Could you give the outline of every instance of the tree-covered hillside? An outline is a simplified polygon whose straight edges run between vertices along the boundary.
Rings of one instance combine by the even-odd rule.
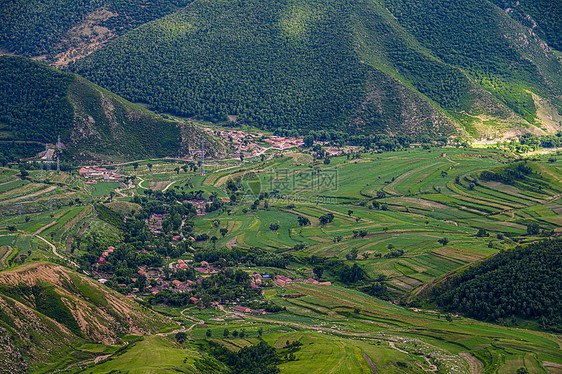
[[[562,324],[562,302],[560,298],[562,291],[562,239],[547,240],[509,251],[502,252],[478,265],[471,267],[457,276],[449,278],[433,290],[432,297],[436,304],[450,311],[456,311],[478,319],[494,321],[515,317],[538,320],[541,326],[559,329]]]
[[[44,55],[47,61],[58,66],[70,66],[71,70],[133,102],[141,102],[158,111],[215,121],[237,118],[244,123],[268,129],[332,129],[358,134],[368,133],[449,135],[456,134],[490,138],[527,132],[553,132],[561,128],[562,88],[562,62],[553,49],[562,46],[562,6],[559,1],[537,0],[473,0],[461,2],[418,0],[313,1],[281,0],[200,1],[178,0],[170,2],[123,0],[38,1],[4,0],[0,9],[0,48],[23,55]]]
[[[199,138],[207,136],[195,128],[176,122],[166,120],[111,93],[73,74],[60,72],[43,64],[20,57],[0,56],[0,131],[4,140],[36,141],[46,143],[55,143],[59,135],[71,154],[80,158],[104,159],[108,158],[121,159],[172,156],[186,153],[190,146],[194,146]]]
[[[337,128],[360,132],[394,132],[408,129],[412,132],[451,133],[456,121],[474,136],[490,135],[514,127],[522,131],[537,121],[537,109],[530,91],[560,104],[560,61],[542,45],[540,39],[487,0],[451,3],[446,1],[406,0],[371,0],[359,3],[351,3],[340,0],[304,3],[292,0],[219,2],[204,0],[186,6],[182,11],[138,28],[73,65],[72,70],[133,101],[143,102],[162,111],[220,121],[231,115],[239,116],[242,122],[264,128]]]
[[[524,25],[531,28],[545,41],[553,48],[562,51],[562,2],[550,0],[492,0],[490,1],[508,13],[511,17],[520,22]]]
[[[175,11],[188,4],[191,0],[158,1],[154,0],[42,0],[33,0],[29,1],[15,0],[1,0],[0,5],[0,48],[24,55],[56,54],[72,46],[72,42],[68,37],[69,30],[83,23],[90,15],[95,14],[92,20],[97,26],[106,28],[119,35],[152,20],[157,19]],[[84,33],[83,38],[89,38]]]

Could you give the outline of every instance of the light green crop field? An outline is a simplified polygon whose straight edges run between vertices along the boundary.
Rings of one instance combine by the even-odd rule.
[[[447,148],[429,151],[418,149],[380,154],[363,154],[359,160],[348,160],[343,156],[333,158],[330,165],[295,162],[300,158],[295,154],[261,163],[250,163],[208,175],[198,182],[207,188],[213,186],[222,190],[219,196],[229,195],[225,188],[229,179],[239,186],[239,197],[249,205],[261,192],[270,194],[255,211],[236,204],[229,208],[230,213],[217,211],[197,218],[195,230],[219,238],[215,244],[203,243],[203,247],[256,247],[303,256],[312,255],[343,258],[352,251],[357,251],[359,262],[371,276],[383,274],[390,278],[389,283],[398,290],[410,291],[431,279],[492,255],[500,248],[512,246],[514,242],[505,236],[516,238],[526,234],[526,225],[535,221],[546,229],[554,229],[561,222],[559,198],[562,188],[559,183],[561,172],[557,163],[529,163],[536,175],[540,174],[543,187],[536,188],[533,176],[510,184],[478,180],[480,172],[504,167],[508,160],[503,153],[491,150]],[[384,258],[390,250],[404,250],[401,260]],[[334,214],[333,222],[320,226],[319,218],[326,214]],[[310,219],[311,225],[299,227],[297,219],[299,215]],[[487,231],[487,236],[475,237],[481,227]],[[290,249],[298,244],[304,244],[306,249],[294,251]],[[268,229],[272,223],[279,223],[279,229],[275,231]],[[355,235],[359,229],[368,233],[362,238]],[[445,236],[449,242],[444,246],[437,241]],[[219,233],[219,228],[229,230],[223,238]],[[211,226],[211,220],[220,220],[219,227]],[[269,207],[263,208],[267,199]],[[497,234],[505,235],[497,240]]]
[[[199,354],[191,349],[183,349],[177,345],[177,343],[167,338],[159,336],[146,336],[142,340],[132,343],[121,353],[114,358],[112,357],[105,362],[88,369],[84,372],[91,373],[105,373],[116,372],[145,374],[152,373],[168,373],[171,371],[188,373],[196,371],[193,365]]]

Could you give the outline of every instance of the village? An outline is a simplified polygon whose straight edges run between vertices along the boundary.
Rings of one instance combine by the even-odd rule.
[[[140,277],[145,277],[144,288],[132,287],[128,296],[132,298],[136,298],[156,296],[159,292],[166,291],[176,294],[192,293],[198,285],[202,284],[204,279],[218,273],[222,270],[220,266],[215,266],[205,261],[196,263],[192,260],[179,259],[175,261],[171,261],[170,257],[166,257],[164,266],[155,268],[144,266],[139,267],[136,274],[131,280],[135,286]],[[314,278],[302,279],[295,279],[282,275],[259,272],[246,268],[242,268],[250,276],[250,289],[266,289],[277,288],[281,290],[293,283],[309,283],[317,285],[331,286],[331,282],[320,282]],[[113,274],[100,271],[100,265],[109,263],[115,247],[109,246],[102,254],[92,268],[94,277],[101,283],[105,284],[114,279]],[[240,298],[220,302],[212,301],[209,307],[230,306],[236,312],[258,315],[267,313],[264,309],[252,309],[246,306],[240,305]],[[196,273],[195,280],[187,279],[183,281],[174,278],[174,274],[186,270],[192,270]],[[200,299],[193,296],[189,298],[189,303],[203,307]],[[299,294],[283,294],[279,297],[286,298],[298,298],[304,296]],[[113,284],[116,289],[127,289],[127,284]]]
[[[83,167],[79,169],[79,175],[85,179],[86,179],[85,184],[96,184],[100,181],[109,182],[124,182],[124,175],[120,174],[115,170],[109,170],[103,167]]]
[[[304,146],[303,138],[279,137],[279,136],[245,132],[239,130],[203,128],[205,131],[231,145],[231,151],[229,155],[234,158],[247,158],[259,156],[263,154],[268,150],[277,150],[281,151]]]

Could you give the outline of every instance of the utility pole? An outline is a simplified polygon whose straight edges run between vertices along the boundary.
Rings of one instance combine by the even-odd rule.
[[[41,161],[40,168],[40,183],[43,184],[43,178],[44,170],[43,161]]]

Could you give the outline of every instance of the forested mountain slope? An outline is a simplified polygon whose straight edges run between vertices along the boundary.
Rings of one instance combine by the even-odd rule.
[[[159,116],[127,101],[73,74],[60,72],[43,64],[20,57],[0,56],[0,132],[4,140],[22,140],[55,143],[59,135],[71,154],[81,159],[110,159],[123,160],[144,157],[154,157],[175,156],[188,154],[192,148],[199,147],[201,137],[207,139],[207,143],[220,147],[196,127],[182,123],[166,120]],[[215,151],[209,146],[209,151]]]
[[[419,0],[310,1],[290,0],[240,0],[219,2],[215,0],[165,2],[126,0],[85,0],[74,2],[4,0],[5,6],[1,7],[0,47],[12,52],[43,57],[55,65],[70,65],[71,70],[133,102],[145,103],[156,110],[219,122],[234,117],[247,124],[269,129],[283,128],[304,130],[327,128],[357,133],[399,133],[441,135],[469,135],[476,138],[508,137],[523,132],[541,133],[558,131],[562,125],[562,65],[559,52],[562,36],[560,2],[544,0],[473,0],[462,2]]]
[[[69,51],[79,54],[91,52],[99,44],[152,20],[157,19],[175,11],[190,3],[192,0],[177,0],[169,1],[147,0],[34,0],[27,1],[14,0],[1,0],[0,5],[0,48],[28,56],[45,55],[49,58],[63,58],[59,54]]]
[[[492,0],[490,1],[502,9],[513,18],[524,25],[533,29],[549,46],[562,52],[562,2],[550,0]]]
[[[41,362],[49,362],[75,349],[78,342],[91,341],[107,344],[117,344],[125,333],[141,334],[154,332],[170,324],[168,320],[122,295],[103,286],[94,280],[90,279],[61,266],[45,263],[35,263],[0,273],[0,367],[12,373],[25,372],[28,366]]]
[[[560,108],[561,63],[544,42],[527,28],[512,19],[505,11],[485,0],[458,2],[419,0],[368,0],[360,3],[336,0],[301,3],[297,1],[246,1],[220,2],[204,0],[189,5],[179,12],[140,27],[75,64],[73,70],[133,101],[145,102],[160,110],[187,116],[197,116],[212,120],[225,120],[227,115],[238,115],[243,122],[265,128],[338,128],[360,133],[405,131],[449,134],[455,131],[454,123],[460,124],[473,136],[496,136],[513,130],[541,132],[529,126],[539,122],[534,95],[550,99],[555,108]],[[543,126],[545,130],[555,131],[561,124],[556,121]]]
[[[438,305],[449,311],[456,311],[477,319],[493,321],[500,321],[514,317],[537,320],[541,326],[560,330],[562,326],[562,303],[560,297],[562,290],[562,275],[560,271],[562,264],[562,239],[547,240],[509,251],[502,252],[478,265],[473,266],[456,276],[448,278],[432,290],[431,298]]]

